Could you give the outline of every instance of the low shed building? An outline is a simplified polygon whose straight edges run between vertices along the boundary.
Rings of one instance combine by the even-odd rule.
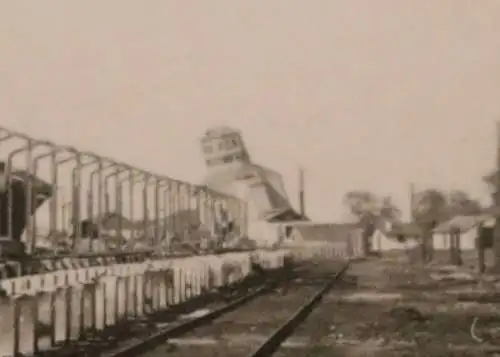
[[[494,225],[494,219],[488,215],[468,216],[458,215],[449,220],[442,223],[433,230],[433,246],[434,250],[449,250],[451,247],[451,234],[455,232],[460,234],[460,239],[459,246],[462,251],[472,250],[476,249],[477,245],[476,241],[478,236],[478,226],[481,225],[488,227]]]
[[[382,220],[377,223],[374,233],[371,238],[370,246],[370,250],[374,252],[382,252],[404,250],[412,249],[418,246],[420,241],[420,237],[422,233],[419,227],[413,223],[395,222],[387,220]]]
[[[351,223],[325,223],[303,222],[296,222],[292,225],[284,226],[283,246],[290,247],[298,247],[302,248],[313,247],[324,247],[326,251],[331,251],[333,255],[341,257],[359,257],[364,255],[362,237],[363,230],[359,225]]]

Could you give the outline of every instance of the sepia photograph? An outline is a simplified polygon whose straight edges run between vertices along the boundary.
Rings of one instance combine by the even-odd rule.
[[[162,0],[46,1],[4,0],[0,4],[0,357],[330,357],[500,357],[500,0],[222,0],[202,1]]]

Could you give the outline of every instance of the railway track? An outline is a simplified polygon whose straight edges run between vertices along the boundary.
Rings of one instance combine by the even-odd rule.
[[[89,330],[87,334],[82,335],[78,340],[61,342],[48,349],[46,348],[35,355],[45,357],[56,357],[113,355],[123,353],[132,355],[164,341],[165,336],[175,336],[180,335],[201,324],[206,323],[224,314],[241,306],[255,298],[276,288],[283,279],[280,269],[267,271],[264,276],[250,275],[244,280],[195,297],[181,304],[169,306],[167,310],[151,313],[139,318],[125,320],[100,332]],[[210,311],[210,313],[202,316],[196,316],[201,311]],[[19,357],[22,354],[15,354]]]
[[[258,357],[271,356],[280,348],[300,348],[302,344],[298,341],[285,341],[293,332],[319,304],[325,293],[329,291],[348,269],[348,265],[343,265],[333,273],[323,274],[323,278],[316,277],[312,285],[302,284],[287,284],[287,292],[274,294],[263,294],[273,289],[277,284],[268,284],[255,289],[249,293],[230,302],[201,316],[160,328],[146,336],[137,337],[123,345],[100,354],[104,357],[130,357],[135,356],[154,357],[167,354],[173,357],[180,357],[196,354],[202,357],[207,356],[247,356]]]

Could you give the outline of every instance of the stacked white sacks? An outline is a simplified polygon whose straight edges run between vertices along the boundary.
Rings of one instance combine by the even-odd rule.
[[[267,251],[261,250],[263,251],[256,251],[253,255],[253,260],[260,265],[265,269],[276,269],[283,266],[284,258],[288,251],[285,250]]]
[[[13,355],[15,347],[15,336],[19,336],[18,351],[27,354],[32,354],[34,350],[35,330],[34,326],[37,325],[39,348],[43,350],[50,347],[53,342],[60,342],[77,339],[86,329],[102,330],[127,319],[141,318],[155,312],[163,311],[172,306],[186,301],[223,285],[233,283],[247,276],[251,270],[250,252],[212,255],[183,258],[168,258],[137,263],[116,264],[108,266],[69,268],[46,273],[0,280],[0,287],[2,294],[0,301],[0,316],[3,328],[0,337],[0,355]],[[260,264],[265,268],[276,268],[282,265],[285,252],[281,251],[256,252]]]

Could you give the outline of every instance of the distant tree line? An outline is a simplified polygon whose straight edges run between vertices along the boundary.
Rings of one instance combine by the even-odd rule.
[[[415,223],[423,227],[428,226],[434,226],[438,223],[445,221],[456,215],[473,215],[481,213],[483,209],[480,203],[476,200],[470,197],[466,192],[459,190],[455,190],[449,193],[445,193],[436,189],[427,189],[420,192],[415,193],[411,210],[412,217]],[[397,220],[401,220],[401,209],[395,204],[390,196],[379,197],[375,194],[368,191],[357,190],[348,192],[344,197],[344,203],[349,209],[352,214],[362,223],[369,223],[375,219],[382,218]]]
[[[419,227],[422,233],[421,242],[424,259],[427,259],[432,231],[438,224],[447,220],[457,215],[473,215],[481,213],[483,209],[478,201],[472,198],[465,192],[460,190],[456,190],[446,193],[436,189],[431,188],[415,193],[412,201],[411,214],[413,223]],[[344,197],[344,203],[356,218],[363,228],[365,244],[368,245],[368,241],[375,231],[377,222],[381,220],[401,221],[401,209],[395,205],[390,196],[384,196],[380,197],[371,192],[363,190],[355,190],[347,193]]]

